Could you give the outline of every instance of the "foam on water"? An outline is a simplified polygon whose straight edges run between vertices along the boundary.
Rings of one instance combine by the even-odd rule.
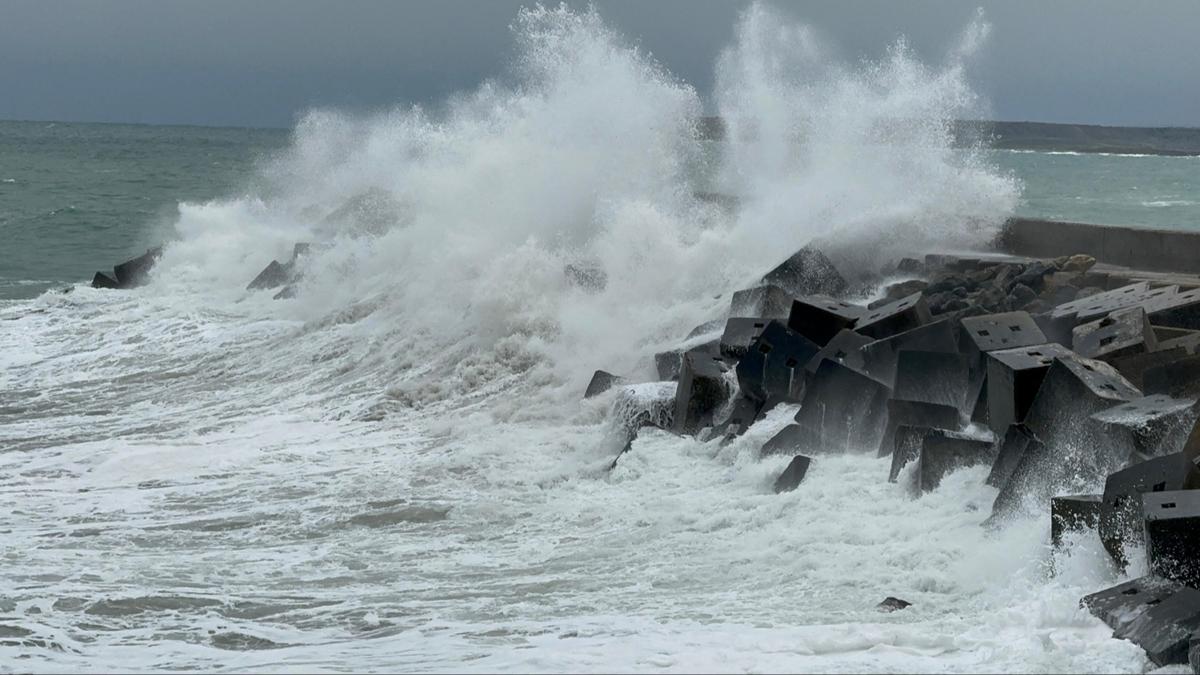
[[[984,28],[975,25],[942,66],[922,65],[900,44],[880,63],[854,68],[828,58],[811,33],[756,6],[747,11],[718,67],[717,106],[734,124],[728,149],[714,154],[695,133],[702,106],[696,92],[606,27],[595,11],[533,8],[518,16],[515,70],[432,110],[406,108],[367,118],[317,111],[298,125],[292,147],[263,168],[263,190],[218,202],[185,205],[151,284],[133,293],[78,289],[0,308],[0,512],[8,513],[0,588],[0,668],[25,671],[199,668],[302,670],[1141,670],[1145,658],[1077,607],[1079,596],[1119,580],[1096,542],[1082,541],[1050,562],[1045,517],[1014,521],[995,533],[980,527],[995,494],[978,468],[950,474],[935,493],[914,498],[904,483],[888,484],[886,459],[820,456],[800,490],[776,496],[771,487],[786,458],[757,459],[757,448],[788,420],[784,408],[726,447],[645,430],[611,473],[610,412],[619,392],[579,401],[589,375],[600,367],[648,380],[652,354],[727,307],[729,294],[817,235],[835,244],[975,240],[1012,210],[1018,189],[973,151],[953,152],[945,123],[977,106],[962,65]],[[243,288],[270,258],[287,259],[294,241],[313,241],[297,299],[281,302]],[[561,267],[579,260],[605,269],[607,288],[591,293],[567,283]],[[706,174],[743,199],[733,214],[695,197]],[[889,594],[915,603],[901,613],[879,614],[873,605]]]

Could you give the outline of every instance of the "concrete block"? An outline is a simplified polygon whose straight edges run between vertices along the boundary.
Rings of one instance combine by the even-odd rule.
[[[889,482],[897,482],[901,470],[908,464],[918,459],[925,437],[936,430],[930,427],[902,425],[896,428],[894,435],[894,445],[889,474]]]
[[[1180,583],[1153,576],[1144,576],[1086,596],[1080,600],[1080,605],[1115,630],[1123,629],[1150,607],[1157,605],[1185,587]]]
[[[1061,547],[1063,535],[1069,531],[1087,530],[1096,528],[1098,523],[1102,496],[1093,494],[1054,497],[1051,501],[1051,540],[1054,547]]]
[[[836,335],[844,329],[852,328],[865,311],[862,307],[842,302],[826,296],[804,296],[793,301],[787,323],[788,329],[805,337],[820,346],[824,346]]]
[[[764,285],[737,291],[732,296],[730,316],[776,319],[786,319],[790,312],[793,300],[793,296],[780,286],[774,285]]]
[[[728,439],[734,438],[744,433],[758,418],[764,406],[762,402],[743,396],[734,402],[727,415],[714,427],[713,436]]]
[[[872,342],[862,347],[861,351],[864,358],[866,373],[890,387],[894,383],[899,352],[904,351],[930,351],[952,353],[958,353],[958,344],[956,327],[950,320],[942,319],[899,334]]]
[[[719,343],[719,348],[721,355],[731,359],[739,359],[744,356],[751,343],[757,339],[765,327],[767,319],[733,317],[726,321],[725,328]]]
[[[1145,393],[1163,394],[1175,397],[1195,397],[1200,396],[1200,355],[1183,357],[1171,362],[1149,366],[1142,373],[1144,388]]]
[[[918,462],[919,489],[922,493],[936,489],[944,477],[952,471],[966,467],[992,463],[995,458],[995,449],[992,441],[940,429],[934,429],[924,437]]]
[[[114,266],[114,277],[121,288],[132,288],[146,283],[150,271],[155,266],[162,253],[162,247],[160,246],[148,250],[145,254]]]
[[[804,448],[809,447],[805,429],[797,424],[789,424],[782,429],[774,436],[763,444],[760,450],[760,456],[765,456],[779,454],[793,454]]]
[[[962,327],[963,353],[974,356],[993,351],[1045,344],[1047,340],[1039,326],[1027,312],[1018,311],[996,314],[990,314],[965,318],[961,320]]]
[[[764,276],[763,283],[781,287],[794,296],[819,294],[836,296],[845,293],[848,288],[848,284],[831,261],[816,247],[809,244],[791,256]]]
[[[1189,435],[1196,423],[1198,412],[1195,401],[1190,399],[1176,399],[1163,395],[1152,395],[1131,400],[1091,415],[1099,429],[1095,437],[1103,446],[1099,452],[1116,457],[1124,457],[1127,463],[1182,451]]]
[[[855,332],[877,339],[882,339],[917,328],[930,322],[931,318],[930,310],[921,294],[915,293],[899,300],[868,311],[860,316],[854,326]]]
[[[1110,361],[1115,358],[1156,351],[1158,347],[1157,338],[1145,312],[1142,307],[1134,307],[1116,311],[1104,317],[1078,325],[1073,330],[1073,350],[1082,356]]]
[[[1200,591],[1192,588],[1181,588],[1157,603],[1148,606],[1133,619],[1114,631],[1114,638],[1129,640],[1145,650],[1149,660],[1158,666],[1188,664],[1188,652],[1191,635],[1200,628]]]
[[[1120,374],[1145,393],[1156,393],[1146,387],[1145,378],[1145,372],[1155,367],[1173,363],[1188,356],[1188,352],[1182,347],[1164,348],[1165,343],[1159,341],[1159,349],[1155,352],[1134,354],[1127,356],[1114,358],[1109,362]],[[1158,385],[1170,389],[1169,385],[1163,384],[1160,378]]]
[[[1044,451],[1043,443],[1023,424],[1011,424],[1000,442],[996,459],[988,476],[984,483],[993,487],[1002,488],[1006,485],[1027,452],[1039,453]]]
[[[812,461],[811,458],[801,455],[796,455],[777,479],[774,485],[774,492],[778,494],[794,490],[803,480],[807,472]]]
[[[1141,494],[1147,557],[1151,574],[1174,580],[1194,588],[1200,587],[1200,490],[1194,490],[1154,492]]]
[[[247,290],[256,290],[276,288],[286,284],[292,279],[292,263],[282,264],[273,259],[246,287]]]
[[[790,330],[777,320],[771,320],[736,366],[737,378],[743,395],[767,403],[773,404],[780,401],[798,401],[803,396],[806,378],[805,365],[820,351],[820,347],[805,337]]]
[[[115,280],[102,272],[97,271],[91,283],[91,288],[102,289],[117,289],[121,288],[120,284]]]
[[[625,379],[602,370],[596,370],[585,392],[584,398],[591,398],[607,391],[613,387],[623,384]]]
[[[939,404],[953,407],[961,411],[966,411],[968,387],[970,383],[969,365],[966,357],[955,353],[908,350],[902,350],[897,355],[896,372],[893,389],[893,397],[897,399]]]
[[[1071,356],[1071,352],[1062,346],[1052,343],[1048,344],[993,351],[988,354],[987,370],[988,425],[997,434],[1005,433],[1010,425],[1024,419],[1039,389],[1047,371],[1055,358]]]
[[[810,372],[815,372],[821,361],[828,359],[861,372],[865,370],[865,358],[861,350],[866,345],[874,340],[849,329],[843,329],[828,342],[809,362],[805,368]]]
[[[1112,558],[1120,564],[1125,564],[1124,546],[1143,544],[1142,502],[1140,497],[1144,493],[1149,493],[1196,489],[1200,484],[1200,469],[1181,452],[1154,458],[1110,474],[1105,482],[1104,495],[1098,529],[1102,542]]]
[[[892,454],[895,448],[895,432],[901,426],[929,427],[950,430],[958,430],[961,426],[960,412],[956,407],[933,403],[901,400],[893,398],[887,402],[887,421],[884,434],[880,442],[878,456],[883,457]]]
[[[1112,312],[1135,306],[1149,298],[1152,290],[1149,283],[1144,281],[1131,284],[1059,305],[1049,312],[1052,318],[1074,317],[1079,323],[1106,315]],[[1169,292],[1161,291],[1158,295]]]
[[[674,431],[683,434],[692,434],[711,424],[713,415],[729,398],[730,388],[726,382],[724,373],[729,369],[726,364],[718,358],[705,351],[692,349],[684,354],[679,379],[674,412]]]
[[[1200,330],[1200,289],[1190,289],[1186,290],[1178,290],[1174,293],[1158,299],[1148,310],[1152,324],[1157,326],[1193,330]]]
[[[690,348],[679,348],[655,354],[655,367],[660,381],[674,381],[678,380],[684,353],[694,350],[703,351],[713,356],[720,356],[720,342],[718,338]]]
[[[827,359],[818,368],[809,382],[796,421],[803,428],[806,451],[812,453],[875,452],[886,429],[887,403],[891,393],[888,387],[868,376]]]

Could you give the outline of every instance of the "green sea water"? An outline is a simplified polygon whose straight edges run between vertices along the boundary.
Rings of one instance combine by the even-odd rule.
[[[288,130],[0,121],[0,298],[31,297],[51,288],[90,279],[93,273],[136,255],[170,237],[180,202],[196,202],[243,194],[254,189],[257,164],[289,143]],[[994,151],[993,160],[998,167],[1019,177],[1024,187],[1019,215],[1098,223],[1185,229],[1200,229],[1200,157],[1106,155],[1021,151]]]

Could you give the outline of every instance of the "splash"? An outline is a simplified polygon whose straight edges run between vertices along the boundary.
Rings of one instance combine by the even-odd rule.
[[[729,292],[752,282],[789,252],[820,236],[842,250],[865,249],[877,260],[892,251],[884,242],[977,244],[1014,208],[1018,188],[984,161],[977,148],[954,148],[951,123],[980,107],[963,73],[987,26],[974,23],[940,68],[925,66],[900,42],[879,62],[851,66],[835,61],[810,27],[787,22],[763,5],[746,10],[717,66],[716,106],[733,131],[723,146],[702,139],[698,131],[704,109],[697,91],[605,25],[597,11],[538,6],[520,11],[513,28],[517,51],[510,71],[435,108],[405,107],[367,118],[316,110],[299,122],[291,148],[264,168],[261,189],[245,199],[181,207],[178,242],[167,253],[163,278],[238,298],[243,284],[271,257],[285,257],[296,239],[321,242],[308,261],[300,297],[283,310],[318,326],[350,309],[384,319],[355,323],[381,354],[401,352],[441,363],[439,380],[400,378],[391,391],[407,403],[465,392],[509,375],[522,376],[550,400],[579,389],[595,367],[649,376],[649,356],[726,309]],[[608,280],[603,289],[577,287],[562,272],[567,263],[599,267]],[[732,213],[694,195],[714,189],[740,197],[743,208]]]

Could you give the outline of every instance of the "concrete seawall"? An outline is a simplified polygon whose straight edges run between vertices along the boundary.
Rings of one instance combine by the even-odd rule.
[[[1200,273],[1200,231],[1193,232],[1078,223],[1021,218],[1014,218],[1009,220],[995,242],[996,249],[1005,253],[1033,257],[1055,257],[1080,253],[1088,254],[1105,263],[1150,271]]]

